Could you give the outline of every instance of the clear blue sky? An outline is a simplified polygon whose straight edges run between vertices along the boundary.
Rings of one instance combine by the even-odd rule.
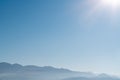
[[[99,8],[95,5],[99,5],[95,1],[87,2],[90,0],[0,0],[0,62],[20,63],[21,64],[25,65],[30,64],[42,66],[46,66],[46,65],[58,67],[62,67],[74,70],[81,71],[106,72],[104,73],[116,74],[120,75],[120,20],[119,9],[117,9],[117,11],[113,13],[112,9],[108,6],[99,6]]]

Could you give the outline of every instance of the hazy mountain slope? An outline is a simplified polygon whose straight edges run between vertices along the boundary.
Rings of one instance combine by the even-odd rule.
[[[12,64],[4,62],[2,63],[0,63],[0,79],[5,80],[21,80],[19,79],[26,80],[26,79],[33,80],[41,80],[39,79],[46,80],[53,80],[67,78],[71,77],[86,76],[93,76],[93,75],[92,73],[82,72],[77,72],[66,69],[61,68],[57,69],[59,68],[55,68],[50,66],[40,67],[32,65],[23,66],[19,64]]]
[[[84,72],[80,72],[72,71],[67,69],[59,68],[55,68],[50,66],[40,67],[32,65],[23,66],[19,64],[12,64],[4,62],[2,63],[0,63],[0,80],[102,80],[100,79],[105,80],[118,80],[120,79],[116,79],[111,77],[104,78],[101,74],[100,76],[96,76],[95,74]]]

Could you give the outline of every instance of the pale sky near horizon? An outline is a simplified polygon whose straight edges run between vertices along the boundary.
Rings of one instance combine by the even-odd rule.
[[[118,6],[117,9],[116,9],[110,6],[103,4],[99,2],[96,2],[96,0],[63,0],[0,0],[0,62],[20,63],[21,64],[25,65],[30,64],[42,66],[50,66],[61,67],[70,69],[78,71],[86,71],[102,73],[107,73],[111,74],[120,75],[120,19],[120,9]]]

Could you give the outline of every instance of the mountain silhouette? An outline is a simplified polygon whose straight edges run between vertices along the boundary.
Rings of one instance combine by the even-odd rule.
[[[108,76],[110,75],[104,74],[103,74],[96,76],[97,75],[90,72],[84,72],[72,71],[68,69],[60,68],[56,68],[51,66],[47,66],[41,67],[33,65],[28,65],[24,66],[19,64],[12,64],[4,62],[3,62],[1,63],[0,64],[0,80],[101,80],[99,79],[104,80],[120,80],[120,79],[111,77]]]
[[[33,72],[31,71],[35,72],[33,71],[37,72],[35,71],[40,72],[74,72],[67,69],[59,68],[60,69],[49,66],[39,67],[40,66],[29,65],[23,66],[19,64],[12,64],[4,62],[1,63],[0,64],[0,73],[4,73],[15,72],[24,72],[22,71],[28,72],[26,71],[31,72],[29,71]]]

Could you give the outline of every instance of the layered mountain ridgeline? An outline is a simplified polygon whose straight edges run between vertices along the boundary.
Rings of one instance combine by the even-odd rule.
[[[105,76],[101,75],[97,76],[95,74],[87,72],[80,72],[72,71],[67,69],[59,68],[55,68],[50,66],[46,66],[42,67],[31,65],[23,66],[19,64],[12,64],[4,62],[0,63],[0,80],[101,80],[99,79],[108,80],[119,80],[118,78],[114,78],[109,76]],[[103,78],[100,78],[101,77]]]
[[[0,63],[0,73],[5,73],[18,72],[56,72],[60,73],[63,72],[67,73],[68,72],[72,72],[70,70],[64,69],[63,68],[59,69],[49,66],[40,67],[32,65],[23,66],[19,64],[12,64],[4,62]]]

